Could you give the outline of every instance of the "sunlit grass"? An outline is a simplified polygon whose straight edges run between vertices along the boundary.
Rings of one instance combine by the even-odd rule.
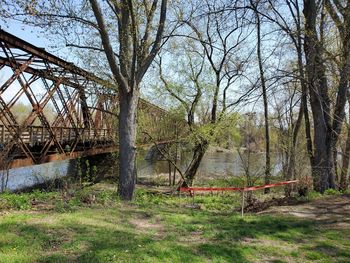
[[[62,192],[22,194],[27,196],[29,207],[24,210],[19,206],[9,207],[8,203],[0,212],[0,262],[207,262],[350,262],[350,229],[337,229],[308,220],[304,220],[280,215],[247,215],[243,220],[236,209],[239,204],[239,195],[196,196],[195,202],[200,205],[200,209],[187,208],[194,200],[186,197],[153,195],[139,190],[133,203],[120,202],[112,190],[100,190],[85,189],[66,200],[62,199]],[[93,203],[85,202],[86,198],[93,193],[96,197]],[[19,195],[5,193],[7,200],[17,199]],[[40,209],[33,203],[33,198],[41,204]]]

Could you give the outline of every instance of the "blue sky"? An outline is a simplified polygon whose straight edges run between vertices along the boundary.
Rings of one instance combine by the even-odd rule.
[[[39,47],[46,48],[49,44],[49,42],[42,37],[38,36],[38,30],[34,28],[27,25],[23,25],[22,23],[15,21],[9,21],[5,23],[3,22],[5,21],[0,21],[0,25],[2,29],[30,43]]]
[[[49,42],[44,38],[39,36],[38,32],[35,28],[25,25],[21,24],[20,22],[14,21],[9,21],[5,24],[4,21],[0,21],[1,30],[2,29],[9,33],[14,35],[34,45],[43,48],[48,48]],[[7,89],[2,95],[6,102],[8,101],[15,95],[19,88],[19,83],[14,83],[11,89]],[[11,76],[12,72],[9,68],[4,68],[0,73],[0,85],[5,81]],[[43,91],[42,87],[38,86],[37,83],[32,83],[36,90]],[[27,104],[28,102],[25,96],[21,96],[19,101]]]

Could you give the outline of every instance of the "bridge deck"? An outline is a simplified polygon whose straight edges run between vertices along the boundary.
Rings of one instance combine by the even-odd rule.
[[[102,141],[108,142],[113,141],[115,131],[111,129],[101,128],[96,131],[92,129],[79,128],[59,127],[51,127],[58,141],[63,145],[77,139],[82,142],[89,141]],[[20,138],[21,141],[30,145],[34,145],[46,142],[50,140],[51,136],[49,132],[42,126],[30,126],[22,130]],[[11,131],[7,129],[5,125],[0,125],[0,144],[4,145],[12,141],[13,137]],[[21,126],[15,126],[14,129],[19,129]]]

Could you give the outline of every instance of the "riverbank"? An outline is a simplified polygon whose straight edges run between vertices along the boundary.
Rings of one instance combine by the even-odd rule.
[[[138,189],[135,201],[131,203],[119,202],[115,192],[115,186],[104,183],[78,191],[69,190],[43,193],[38,191],[22,194],[1,194],[0,199],[0,262],[350,262],[350,228],[345,224],[350,215],[343,215],[336,224],[288,214],[274,212],[247,215],[242,219],[236,209],[239,204],[239,195],[231,195],[199,196],[194,200],[197,206],[192,206],[193,198],[154,194],[142,189]],[[312,207],[319,205],[322,200],[329,200],[335,198],[341,198],[348,207],[350,202],[349,196],[338,195],[325,198],[321,197],[307,203]],[[298,205],[292,207],[297,210]]]

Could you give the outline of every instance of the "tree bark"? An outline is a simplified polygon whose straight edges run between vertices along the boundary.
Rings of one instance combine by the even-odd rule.
[[[185,174],[186,181],[189,186],[192,186],[193,184],[194,179],[198,170],[200,164],[209,146],[209,142],[205,140],[200,141],[202,142],[197,143],[193,150],[193,156],[191,162],[186,171]]]
[[[322,193],[330,187],[333,187],[332,182],[333,183],[331,170],[332,164],[331,135],[330,112],[330,100],[328,96],[328,92],[327,79],[325,74],[325,70],[322,58],[322,49],[319,41],[317,37],[316,23],[317,11],[315,0],[304,0],[304,8],[303,12],[305,17],[305,30],[304,47],[306,58],[306,69],[308,84],[308,88],[310,96],[310,102],[313,116],[314,126],[314,154],[312,167],[313,181],[315,190]]]
[[[289,154],[289,158],[288,165],[286,173],[286,178],[284,178],[288,181],[295,178],[295,161],[296,151],[297,139],[299,131],[301,126],[304,110],[303,104],[303,100],[302,99],[298,115],[298,117],[294,125],[292,125],[293,129],[292,136],[292,141]],[[285,190],[285,194],[286,196],[290,196],[292,188],[291,185],[286,185]]]
[[[261,50],[261,23],[259,14],[257,10],[257,6],[254,6],[255,16],[256,14],[257,32],[257,53],[261,85],[263,98],[264,110],[265,133],[265,184],[269,184],[270,182],[271,173],[270,146],[269,124],[268,113],[268,102],[267,93],[266,80],[265,78],[263,64]],[[264,192],[269,194],[270,190],[269,188],[265,188]]]
[[[135,164],[136,160],[136,148],[135,144],[136,138],[136,115],[139,96],[139,85],[144,75],[153,61],[160,49],[164,30],[167,10],[167,0],[162,0],[159,12],[159,20],[156,27],[152,27],[153,15],[157,6],[157,1],[152,2],[154,10],[150,13],[145,25],[146,31],[143,39],[138,33],[138,27],[142,27],[136,21],[135,9],[133,6],[133,1],[121,1],[119,9],[118,4],[114,3],[119,35],[119,64],[114,52],[107,25],[98,0],[89,0],[98,25],[100,36],[104,51],[106,55],[109,66],[115,80],[118,85],[120,113],[119,114],[119,179],[119,194],[122,200],[132,200],[135,186],[136,170]],[[151,32],[151,28],[156,31],[154,41],[151,42],[149,38]],[[139,42],[143,43],[139,47]]]
[[[347,189],[348,185],[348,169],[350,161],[350,128],[348,127],[347,135],[345,152],[344,152],[342,160],[342,165],[340,177],[339,188],[340,190],[344,191]],[[350,106],[349,107],[349,125],[350,123]],[[350,105],[350,100],[348,98],[349,103]]]
[[[342,126],[345,116],[345,106],[347,101],[349,89],[350,62],[350,31],[349,33],[350,25],[350,20],[349,16],[350,10],[350,4],[348,1],[346,8],[340,12],[343,16],[344,22],[339,24],[338,21],[338,16],[333,8],[332,4],[328,1],[326,1],[326,7],[331,16],[336,24],[340,35],[342,45],[341,50],[341,55],[340,78],[338,86],[337,96],[336,101],[334,108],[333,120],[332,129],[332,145],[331,143],[333,158],[333,162],[334,166],[332,172],[334,177],[338,178],[337,167],[337,144],[339,136],[341,132]],[[333,182],[329,182],[334,184],[334,179]]]
[[[119,149],[120,153],[119,158],[119,193],[120,197],[124,200],[132,200],[135,186],[136,173],[135,175],[136,168],[135,166],[136,150],[135,141],[136,143],[136,117],[139,94],[121,93],[119,101],[120,105],[119,122]],[[136,93],[138,89],[134,89],[134,93]]]

